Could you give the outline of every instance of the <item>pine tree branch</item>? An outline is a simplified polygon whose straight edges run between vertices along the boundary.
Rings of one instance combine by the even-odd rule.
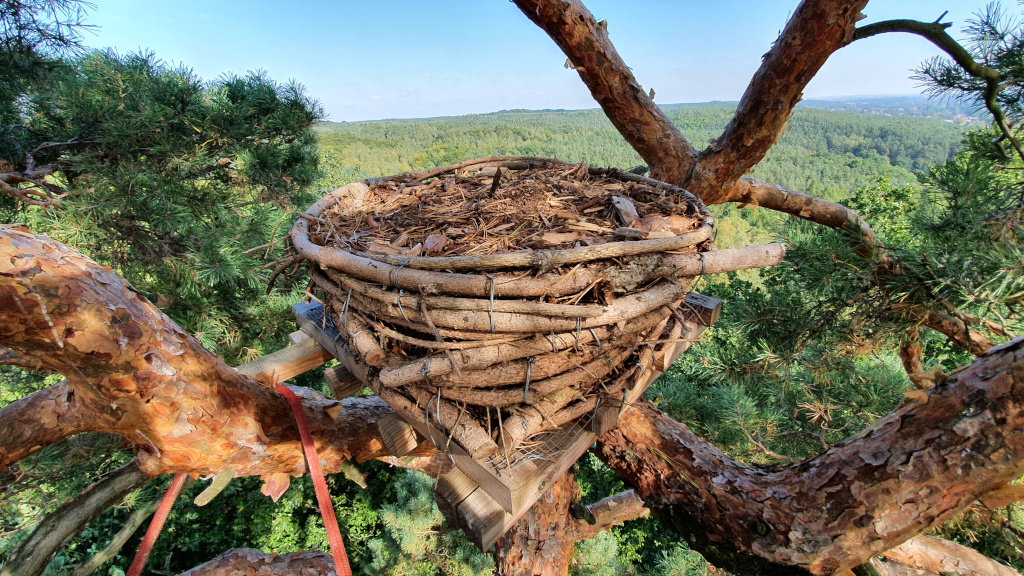
[[[877,237],[866,220],[855,211],[845,206],[818,197],[754,178],[744,177],[736,181],[730,186],[723,188],[721,197],[724,201],[741,203],[741,207],[756,208],[761,207],[787,214],[834,229],[847,229],[859,235],[864,244],[886,259],[881,241]]]
[[[985,576],[1022,576],[1016,570],[994,561],[974,550],[944,539],[922,535],[917,536],[898,546],[883,553],[885,560],[897,563],[913,569],[936,575]]]
[[[949,35],[945,30],[953,24],[936,22],[929,23],[906,19],[898,19],[874,23],[857,29],[854,35],[854,41],[885,33],[898,32],[915,34],[928,40],[947,54],[968,74],[985,82],[986,88],[982,99],[986,107],[993,116],[995,122],[1005,138],[1009,141],[1020,158],[1024,161],[1024,148],[1011,130],[1009,122],[996,99],[1005,87],[1003,83],[1005,79],[998,71],[977,62],[965,48]]]
[[[913,400],[908,401],[863,432],[816,457],[788,467],[763,469],[740,464],[645,402],[623,411],[618,426],[598,440],[597,455],[632,486],[654,514],[679,532],[714,565],[743,574],[779,573],[766,565],[757,569],[757,562],[798,567],[818,575],[833,574],[865,563],[868,559],[950,519],[982,497],[1019,477],[1024,470],[1024,445],[1017,439],[1024,429],[1024,337],[992,350]]]
[[[693,166],[695,151],[689,142],[653,101],[653,92],[645,92],[610,41],[606,22],[598,22],[579,0],[513,0],[526,16],[549,35],[568,57],[566,67],[574,68],[613,124],[652,169],[655,178],[677,184],[683,182]]]
[[[62,505],[46,517],[6,560],[0,570],[0,576],[37,576],[43,572],[55,552],[70,538],[77,534],[97,518],[107,509],[150,480],[150,476],[140,469],[138,460],[133,460],[127,464],[107,474],[84,492]]]
[[[903,307],[896,304],[893,308],[894,313],[932,329],[948,337],[955,345],[977,356],[981,356],[992,347],[994,343],[962,320],[944,313],[918,306]]]
[[[915,325],[908,328],[900,342],[899,351],[900,358],[908,377],[918,389],[922,389],[927,388],[922,377],[924,370],[922,362],[922,356],[923,352],[920,345],[919,328]]]
[[[103,415],[102,408],[78,395],[67,381],[64,381],[20,399],[0,409],[0,470],[59,440],[94,429],[93,423],[100,419],[94,412],[99,409]]]
[[[802,95],[803,90],[834,52],[853,41],[856,22],[862,18],[861,12],[868,0],[821,0],[801,2],[768,53],[763,57],[761,65],[746,88],[733,118],[719,137],[698,156],[698,166],[692,177],[692,185],[684,185],[710,205],[733,200],[729,198],[728,188],[760,161],[774,144]]]
[[[100,431],[119,435],[133,444],[146,473],[184,472],[208,474],[230,469],[239,476],[302,472],[305,467],[294,417],[282,395],[241,375],[203,347],[108,268],[101,266],[51,239],[0,226],[0,345],[44,370],[66,374],[70,382],[12,404],[0,412],[0,462],[7,465],[56,440],[81,431]],[[353,459],[359,461],[389,455],[373,422],[392,411],[378,398],[330,400],[308,389],[299,392],[326,471],[338,472],[341,462]],[[425,456],[437,452],[430,446],[415,454]]]
[[[135,508],[120,530],[115,534],[104,548],[94,554],[74,569],[70,576],[89,576],[105,563],[118,555],[123,547],[145,521],[154,514],[161,502],[161,498],[155,498]]]

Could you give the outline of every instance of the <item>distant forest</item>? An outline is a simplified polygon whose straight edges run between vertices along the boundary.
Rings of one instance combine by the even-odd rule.
[[[318,126],[326,175],[322,181],[325,188],[361,179],[456,163],[469,158],[497,155],[543,156],[601,166],[633,167],[643,164],[639,156],[629,147],[599,109],[582,110],[512,110],[487,114],[423,119],[325,123]],[[787,131],[752,175],[800,190],[814,191],[832,197],[845,197],[857,188],[873,184],[883,175],[898,185],[916,182],[915,173],[948,159],[959,149],[963,124],[926,116],[934,112],[918,100],[915,108],[900,100],[871,99],[844,104],[869,109],[878,113],[851,112],[801,107],[796,110]],[[665,112],[692,143],[705,144],[720,133],[735,110],[735,104],[664,105]],[[936,109],[951,110],[935,104]]]

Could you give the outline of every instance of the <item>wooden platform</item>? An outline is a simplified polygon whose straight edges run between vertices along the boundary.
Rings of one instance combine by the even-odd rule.
[[[690,346],[691,342],[672,342],[659,345],[654,357],[653,368],[646,371],[625,391],[622,401],[604,406],[560,429],[533,437],[529,450],[493,458],[489,461],[476,461],[455,442],[446,443],[445,447],[456,467],[438,478],[434,494],[439,508],[451,525],[463,528],[470,539],[484,550],[489,549],[542,494],[548,485],[558,478],[590,448],[598,437],[614,426],[623,408],[637,401],[650,384],[662,373]],[[370,371],[349,349],[341,337],[333,320],[325,316],[323,306],[315,302],[297,304],[293,308],[300,329],[341,362],[328,380],[337,395],[367,385]],[[443,432],[422,421],[408,422],[396,416],[378,421],[382,438],[395,456],[405,455],[430,438],[445,439]],[[696,339],[708,327],[717,322],[722,301],[691,292],[677,319],[678,330],[671,335],[672,340]]]

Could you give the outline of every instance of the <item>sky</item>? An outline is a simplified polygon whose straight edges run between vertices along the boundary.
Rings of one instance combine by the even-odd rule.
[[[95,0],[86,22],[97,27],[83,39],[89,47],[112,48],[124,53],[147,49],[166,62],[187,66],[209,81],[225,74],[261,69],[279,82],[294,80],[306,86],[307,93],[320,101],[332,121],[430,117],[492,112],[505,109],[596,108],[596,104],[574,71],[564,69],[565,55],[508,0],[404,1],[298,0]],[[610,38],[643,87],[655,89],[658,104],[737,99],[799,0],[585,0],[595,18],[607,20]],[[885,34],[851,44],[833,55],[805,90],[805,98],[840,96],[920,93],[917,83],[909,78],[912,69],[940,52],[924,39],[906,34]],[[982,9],[987,0],[876,0],[869,2],[861,25],[894,17],[933,21],[944,11],[955,38],[972,14]],[[1018,11],[1016,4],[1003,1],[1009,11]]]

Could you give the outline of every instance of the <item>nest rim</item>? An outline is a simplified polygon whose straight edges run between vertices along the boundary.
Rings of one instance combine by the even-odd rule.
[[[468,276],[464,273],[440,271],[491,270],[518,268],[537,268],[544,272],[558,266],[585,263],[609,258],[667,252],[696,246],[714,237],[715,221],[700,198],[683,188],[614,168],[608,169],[538,157],[503,156],[473,159],[449,166],[379,178],[369,178],[339,187],[316,202],[300,214],[290,233],[293,245],[302,257],[357,276],[356,268],[387,266],[389,274],[394,274],[396,287],[398,270],[410,268],[449,276],[436,278],[431,283],[455,279],[450,276]],[[696,206],[700,223],[694,231],[665,238],[608,242],[598,245],[564,249],[536,250],[520,250],[509,253],[465,256],[405,256],[381,255],[316,244],[309,236],[309,222],[319,219],[324,212],[340,202],[342,197],[356,189],[381,185],[387,182],[415,183],[464,170],[492,167],[514,170],[564,168],[568,169],[584,165],[590,176],[606,177],[626,182],[633,182],[682,197]]]

